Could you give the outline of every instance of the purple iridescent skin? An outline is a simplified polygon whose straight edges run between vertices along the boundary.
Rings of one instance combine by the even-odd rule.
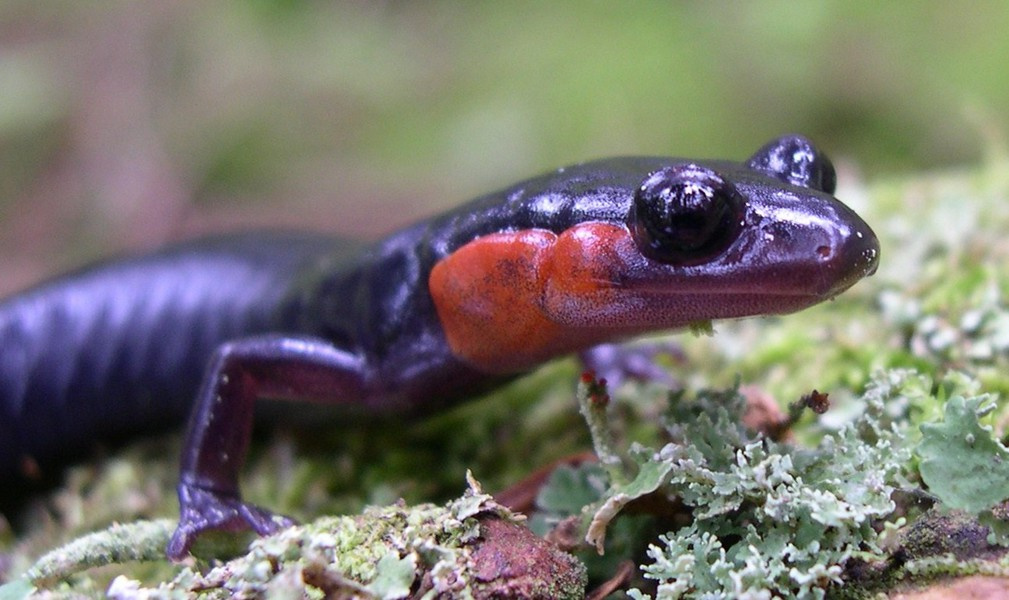
[[[180,474],[181,521],[167,552],[174,559],[184,557],[195,537],[208,530],[273,531],[284,522],[241,500],[237,478],[247,451],[256,401],[265,399],[335,405],[347,416],[413,415],[434,411],[474,396],[565,352],[606,357],[591,347],[646,332],[681,327],[697,321],[792,312],[837,295],[876,269],[879,247],[873,231],[834,196],[835,174],[829,160],[802,136],[786,136],[768,143],[744,163],[645,157],[609,159],[564,168],[483,197],[365,247],[315,235],[257,233],[187,243],[141,257],[105,263],[53,280],[0,303],[0,477],[7,481],[62,464],[100,441],[177,427],[190,415]],[[507,330],[517,320],[530,327],[531,336]],[[515,309],[514,319],[497,316],[502,307]]]

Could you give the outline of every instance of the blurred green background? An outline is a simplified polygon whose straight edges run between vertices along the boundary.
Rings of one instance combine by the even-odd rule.
[[[1009,87],[1009,2],[614,2],[303,2],[291,0],[250,0],[245,2],[8,0],[0,4],[0,293],[12,291],[52,273],[104,254],[155,246],[171,239],[240,227],[297,226],[371,237],[474,196],[562,164],[614,154],[660,154],[744,158],[777,133],[807,133],[836,160],[846,181],[973,163],[1005,132]]]

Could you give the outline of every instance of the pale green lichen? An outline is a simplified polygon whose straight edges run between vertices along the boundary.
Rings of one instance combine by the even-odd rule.
[[[587,543],[601,549],[609,529],[621,525],[624,507],[656,494],[682,503],[690,512],[690,523],[647,544],[649,561],[641,567],[644,578],[655,580],[654,598],[821,598],[847,582],[849,560],[886,564],[889,556],[882,543],[883,538],[898,539],[906,520],[895,512],[894,491],[922,497],[928,494],[919,488],[914,451],[922,455],[921,474],[937,482],[929,491],[940,497],[955,494],[948,507],[966,502],[982,522],[962,534],[993,523],[1005,527],[992,513],[993,506],[1009,497],[1007,486],[993,485],[1007,452],[979,421],[990,409],[990,396],[977,393],[981,382],[962,372],[952,372],[940,383],[911,369],[878,370],[867,390],[854,402],[863,410],[811,449],[775,442],[740,425],[746,404],[736,390],[673,395],[665,427],[671,442],[656,450],[633,444],[624,463],[623,483],[601,484],[608,471],[596,465],[560,470],[540,494],[540,504],[553,522],[580,512],[573,505],[564,503],[561,491],[583,499],[596,498],[581,514],[587,522]],[[982,543],[979,553],[959,560],[938,556],[905,557],[884,570],[889,579],[859,581],[862,590],[885,587],[888,580],[928,578],[976,573],[1005,574],[1004,557]],[[935,407],[945,406],[946,421],[923,426],[919,436],[909,416],[932,415]],[[585,411],[597,430],[613,426],[602,411]],[[638,588],[628,594],[639,599],[654,597]],[[601,393],[591,386],[582,386],[580,394]]]
[[[882,555],[874,522],[889,515],[896,508],[890,494],[905,482],[912,449],[903,442],[902,429],[887,411],[887,402],[924,382],[912,372],[881,372],[863,399],[868,410],[811,450],[772,441],[740,425],[746,402],[735,390],[702,393],[692,399],[681,393],[672,399],[665,428],[672,441],[656,451],[637,444],[629,451],[634,465],[628,483],[612,485],[592,507],[586,542],[601,549],[606,532],[627,504],[656,493],[676,499],[692,511],[691,523],[661,536],[647,549],[650,562],[642,567],[644,576],[657,582],[656,598],[704,597],[713,598],[793,598],[822,597],[828,587],[840,583],[845,562],[856,553]],[[630,596],[641,599],[652,597],[640,590],[631,590]]]
[[[981,424],[982,419],[996,409],[991,395],[981,395],[972,397],[954,396],[946,403],[944,421],[921,425],[922,439],[917,448],[920,458],[919,471],[924,482],[947,508],[962,510],[975,516],[981,523],[989,528],[989,541],[1009,547],[1009,523],[994,514],[993,509],[1009,497],[1009,450],[998,440],[993,437],[991,426]]]
[[[968,398],[956,395],[945,404],[945,421],[921,425],[923,437],[917,449],[920,459],[919,470],[923,480],[947,507],[976,514],[989,510],[1009,496],[1009,450],[993,437],[991,427],[982,425],[980,420],[995,409],[991,396],[984,395]]]

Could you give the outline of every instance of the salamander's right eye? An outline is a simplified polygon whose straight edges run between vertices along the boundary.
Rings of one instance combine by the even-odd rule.
[[[669,264],[688,266],[707,261],[719,254],[738,236],[744,215],[744,200],[734,186],[713,170],[694,164],[684,164],[664,168],[650,175],[636,191],[628,222],[633,237],[641,253],[654,260]]]

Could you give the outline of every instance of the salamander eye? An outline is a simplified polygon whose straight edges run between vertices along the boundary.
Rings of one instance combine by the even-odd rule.
[[[777,139],[767,144],[757,151],[747,162],[748,167],[790,184],[833,194],[836,187],[836,173],[831,161],[806,138],[798,135],[789,135]]]
[[[665,167],[646,178],[635,194],[628,222],[633,237],[640,251],[649,258],[665,263],[686,266],[697,264],[708,260],[722,251],[738,236],[744,213],[744,200],[735,187],[712,170],[693,164]]]

